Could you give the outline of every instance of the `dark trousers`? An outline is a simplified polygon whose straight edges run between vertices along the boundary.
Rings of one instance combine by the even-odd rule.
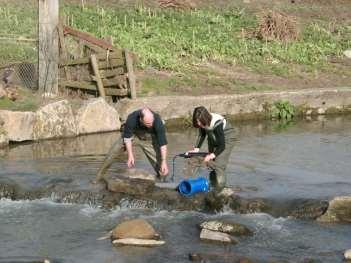
[[[215,159],[208,162],[208,166],[211,170],[209,178],[211,186],[217,190],[220,190],[224,188],[227,180],[225,172],[231,152],[234,146],[235,140],[235,131],[228,122],[224,131],[225,141],[225,148],[223,152],[218,155]],[[203,158],[191,158],[188,163],[188,166],[186,171],[187,177],[194,177],[198,171],[203,162]],[[208,134],[208,148],[209,152],[214,152],[216,148],[216,144],[214,139],[212,139]]]

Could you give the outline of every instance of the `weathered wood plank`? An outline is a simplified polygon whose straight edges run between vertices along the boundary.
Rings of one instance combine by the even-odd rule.
[[[124,51],[126,67],[127,69],[127,73],[129,85],[131,97],[133,99],[137,98],[136,97],[136,78],[134,72],[133,66],[133,62],[131,57],[127,49],[124,50]]]
[[[64,36],[63,31],[62,22],[59,23],[58,31],[59,35],[59,39],[61,51],[61,58],[65,60],[67,60],[67,52],[65,44]],[[64,69],[65,75],[67,80],[70,80],[71,78],[70,72],[67,66],[65,66]]]
[[[103,53],[107,51],[107,50],[103,48],[92,44],[88,42],[83,40],[83,44],[90,49],[97,53]]]
[[[102,69],[107,69],[122,68],[123,70],[124,66],[125,68],[124,61],[120,59],[113,59],[112,57],[112,59],[101,61],[99,63],[99,68]]]
[[[101,78],[110,78],[115,76],[119,76],[123,74],[124,74],[124,68],[122,67],[118,67],[120,68],[116,68],[111,70],[106,69],[108,70],[101,70],[100,68],[100,74]]]
[[[123,78],[123,75],[122,78],[103,79],[102,80],[103,86],[105,87],[118,88],[123,89],[127,89],[127,86],[126,79]],[[95,76],[91,76],[91,80],[94,81],[98,80],[95,77]]]
[[[39,46],[39,91],[42,92],[58,93],[58,72],[59,50],[59,39],[57,27],[59,23],[59,0],[39,0]]]
[[[101,97],[105,98],[106,95],[105,94],[104,88],[100,75],[98,64],[97,60],[96,55],[92,54],[91,57],[91,63],[94,73],[97,86]]]
[[[122,80],[124,79],[114,78],[112,79],[103,79],[102,82],[104,86],[104,87],[119,86],[117,87],[122,88],[121,86],[126,82]]]
[[[105,49],[114,50],[116,49],[111,45],[111,44],[106,41],[99,39],[88,33],[79,31],[68,26],[64,26],[64,32],[65,34],[69,34],[77,37],[93,44],[101,47]],[[44,0],[40,0],[42,1]]]
[[[79,89],[90,91],[97,91],[97,88],[95,84],[91,82],[79,81],[61,81],[60,84],[61,86],[66,87],[74,88]],[[128,90],[126,89],[121,89],[105,88],[105,94],[108,96],[127,96],[128,94]]]
[[[96,56],[99,61],[105,61],[105,63],[107,58],[113,65],[122,65],[124,62],[120,52],[110,52],[108,56],[105,54],[97,54]],[[60,62],[60,66],[67,66],[83,64],[88,64],[90,63],[90,59],[89,57],[86,57],[77,59],[69,60],[61,60]]]

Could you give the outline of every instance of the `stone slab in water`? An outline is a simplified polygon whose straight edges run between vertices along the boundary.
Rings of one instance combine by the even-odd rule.
[[[200,224],[200,228],[209,230],[214,231],[225,233],[232,235],[238,236],[245,235],[251,235],[252,231],[244,225],[233,222],[224,222],[216,220],[212,220],[214,221],[206,221]]]
[[[190,261],[203,262],[222,262],[241,263],[252,263],[256,262],[251,259],[241,256],[237,254],[225,252],[224,253],[208,252],[202,252],[198,253],[190,253],[189,255],[189,259]]]
[[[151,180],[146,180],[135,178],[128,178],[121,176],[109,176],[108,178],[104,178],[107,184],[107,189],[112,192],[118,193],[122,193],[136,195],[144,195],[144,194],[152,192],[154,190],[155,182]]]
[[[114,245],[118,245],[123,246],[121,245],[127,246],[125,245],[134,246],[151,247],[164,245],[165,243],[166,242],[161,240],[143,239],[130,238],[126,238],[124,239],[117,239],[112,242]]]
[[[176,190],[178,186],[178,183],[172,182],[159,182],[155,183],[155,186],[159,188],[163,188],[167,189]]]
[[[200,239],[204,241],[212,242],[227,243],[233,243],[235,244],[239,242],[228,234],[220,232],[208,230],[209,229],[202,229],[200,235]]]
[[[131,179],[136,179],[152,181],[154,182],[156,178],[156,176],[155,175],[148,172],[144,170],[140,169],[130,168],[132,169],[127,169],[123,175],[123,176],[128,178]]]

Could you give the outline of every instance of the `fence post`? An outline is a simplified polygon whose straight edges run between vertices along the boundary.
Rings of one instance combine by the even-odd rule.
[[[100,96],[104,98],[106,97],[104,88],[100,74],[99,70],[98,61],[95,54],[92,54],[91,57],[91,63],[94,73],[94,80],[96,81]]]
[[[58,74],[59,52],[59,39],[58,35],[59,13],[59,0],[39,0],[39,47],[38,51],[39,67],[39,91],[42,93],[46,92],[51,93],[58,94]]]
[[[136,79],[133,68],[133,62],[128,50],[126,49],[124,49],[125,61],[127,70],[127,74],[130,90],[130,95],[131,99],[136,99]]]

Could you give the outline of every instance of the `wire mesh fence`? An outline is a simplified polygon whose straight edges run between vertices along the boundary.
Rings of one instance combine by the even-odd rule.
[[[20,86],[31,89],[37,89],[38,87],[38,65],[35,63],[22,62],[24,63],[14,63],[7,65],[0,71],[1,73],[1,80],[5,85],[12,86],[12,85],[16,86]]]

